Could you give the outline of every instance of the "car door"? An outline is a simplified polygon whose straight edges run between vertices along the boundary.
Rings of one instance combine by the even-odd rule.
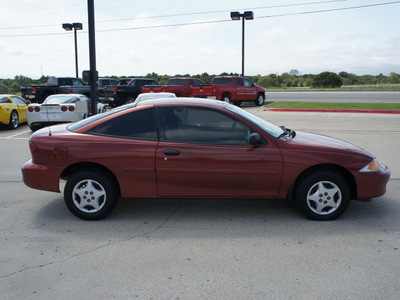
[[[89,160],[97,161],[108,168],[118,179],[119,186],[121,191],[121,197],[127,198],[150,197],[157,197],[157,189],[155,171],[155,154],[158,142],[153,107],[144,107],[101,123],[85,132],[86,134],[98,136],[94,141],[97,145],[91,147],[91,151],[79,155],[87,156]],[[91,138],[86,138],[89,143]],[[82,147],[82,151],[86,150]]]
[[[23,99],[17,96],[11,96],[12,99],[17,106],[17,110],[19,117],[19,122],[22,123],[26,122],[27,120],[26,114],[28,105],[27,104]]]
[[[204,107],[187,106],[157,107],[156,111],[160,142],[159,142],[156,153],[156,171],[159,197],[277,197],[282,175],[282,160],[279,149],[273,141],[264,140],[263,144],[257,147],[250,145],[248,141],[249,135],[255,131],[252,127],[233,117],[229,113]]]
[[[232,95],[232,99],[230,100],[246,100],[247,92],[247,90],[243,82],[243,78],[237,77],[235,77],[235,83],[236,91],[236,95]]]
[[[243,78],[245,87],[245,91],[246,97],[248,100],[252,100],[257,98],[256,91],[256,89],[253,84],[249,79],[245,78]]]

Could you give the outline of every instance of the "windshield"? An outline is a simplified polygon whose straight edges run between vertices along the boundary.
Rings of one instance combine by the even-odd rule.
[[[64,95],[55,95],[47,98],[44,102],[44,104],[53,104],[70,103],[74,103],[80,101],[80,99],[74,96]]]
[[[231,111],[251,122],[255,125],[259,127],[266,132],[275,138],[279,138],[284,131],[283,129],[275,125],[270,123],[265,120],[250,113],[244,110],[233,105],[226,105],[225,107],[226,109]]]

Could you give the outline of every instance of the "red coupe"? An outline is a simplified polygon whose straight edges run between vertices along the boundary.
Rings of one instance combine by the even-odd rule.
[[[278,127],[235,106],[224,102],[201,99],[170,98],[145,101],[124,106],[69,125],[57,125],[37,131],[31,137],[29,143],[32,158],[22,166],[23,180],[27,186],[37,189],[58,192],[60,180],[66,180],[64,191],[65,202],[70,211],[79,218],[90,220],[102,219],[112,211],[119,197],[130,198],[291,198],[307,218],[321,220],[330,220],[339,217],[348,207],[350,199],[378,197],[385,193],[391,171],[384,165],[379,163],[374,156],[351,144],[328,137]]]

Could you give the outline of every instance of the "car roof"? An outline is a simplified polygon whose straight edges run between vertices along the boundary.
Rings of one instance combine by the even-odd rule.
[[[137,103],[137,106],[152,105],[156,106],[163,105],[202,105],[206,106],[223,107],[227,105],[227,103],[222,101],[200,98],[178,97],[176,98],[163,98],[151,99]]]

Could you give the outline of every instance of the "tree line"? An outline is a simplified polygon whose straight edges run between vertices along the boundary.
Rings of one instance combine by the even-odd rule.
[[[299,71],[295,70],[281,74],[273,74],[265,75],[247,76],[253,83],[266,88],[288,88],[299,87],[322,88],[338,88],[343,86],[362,85],[375,85],[400,84],[400,74],[392,72],[387,76],[382,74],[376,75],[360,75],[344,72],[337,73],[329,72],[323,72],[319,74],[306,74],[302,75]],[[20,93],[21,86],[32,85],[37,85],[46,84],[49,76],[42,76],[38,79],[33,79],[22,75],[18,75],[11,79],[0,79],[0,94],[13,93]],[[173,76],[167,75],[161,75],[154,73],[149,73],[145,76],[105,76],[103,77],[119,79],[134,77],[144,77],[153,79],[157,81],[162,85],[166,84],[169,78],[174,77],[194,77],[200,79],[206,84],[211,84],[212,80],[215,76],[240,76],[236,73],[209,74],[205,72],[200,74],[193,75],[189,74],[177,74]]]

